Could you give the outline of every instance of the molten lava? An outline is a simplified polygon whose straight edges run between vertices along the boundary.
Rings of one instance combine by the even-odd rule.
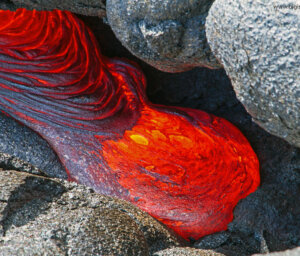
[[[37,132],[50,143],[64,165],[70,180],[90,186],[100,193],[128,200],[164,223],[186,239],[191,237],[195,239],[208,234],[226,229],[233,216],[233,210],[238,201],[254,191],[259,184],[259,166],[257,158],[248,142],[238,129],[225,120],[198,110],[152,105],[145,97],[145,79],[142,73],[134,63],[117,59],[109,59],[101,55],[98,45],[91,31],[77,18],[69,12],[55,11],[28,11],[20,9],[15,12],[7,11],[0,11],[0,109]]]

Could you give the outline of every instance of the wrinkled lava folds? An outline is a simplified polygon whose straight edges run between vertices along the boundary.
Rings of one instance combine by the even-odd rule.
[[[145,78],[141,70],[133,62],[102,56],[94,36],[81,20],[69,12],[57,11],[29,11],[20,8],[16,12],[0,11],[0,109],[40,134],[55,150],[65,168],[70,180],[89,186],[100,193],[121,198],[131,202],[165,224],[186,239],[190,238],[197,239],[205,235],[226,229],[228,224],[233,218],[233,210],[238,201],[256,190],[259,184],[259,166],[257,158],[249,143],[239,130],[227,121],[201,111],[176,107],[167,107],[150,104],[145,95]]]

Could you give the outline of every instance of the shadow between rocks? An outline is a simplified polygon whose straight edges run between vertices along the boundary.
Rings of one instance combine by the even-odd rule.
[[[51,202],[56,198],[60,198],[62,194],[66,191],[64,187],[58,183],[54,181],[41,177],[35,176],[30,176],[25,178],[24,183],[18,186],[11,194],[3,211],[0,213],[3,217],[0,223],[2,227],[3,236],[5,236],[6,232],[10,229],[12,225],[19,227],[25,225],[29,222],[32,221],[41,214],[47,211],[50,207]]]
[[[1,0],[0,5],[0,9],[9,10],[15,10],[16,8],[13,3],[9,0]]]

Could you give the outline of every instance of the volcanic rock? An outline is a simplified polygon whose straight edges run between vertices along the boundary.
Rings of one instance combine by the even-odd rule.
[[[269,256],[299,256],[300,254],[300,247],[290,250],[288,250],[284,251],[271,253],[267,254],[258,254],[260,255],[257,254],[252,256],[264,256],[262,255]]]
[[[213,68],[220,68],[220,65],[211,52],[206,39],[205,30],[205,22],[208,11],[213,1],[211,0],[195,0],[191,1],[175,0],[151,1],[141,0],[137,1],[121,0],[108,0],[106,4],[108,21],[117,37],[127,49],[128,49],[135,55],[151,65],[163,71],[170,72],[178,72],[187,70],[197,66],[201,66]]]
[[[0,9],[7,10],[15,10],[15,6],[14,5],[11,1],[7,0],[4,0],[0,2]]]
[[[46,141],[36,133],[29,128],[23,125],[11,118],[5,115],[0,113],[0,167],[8,169],[15,169],[41,175],[44,174],[49,177],[53,177],[67,179],[67,175],[65,170],[55,153]]]
[[[285,1],[285,5],[280,5],[280,1],[252,1],[216,0],[211,8],[206,23],[206,32],[209,43],[214,53],[223,65],[231,80],[238,98],[243,104],[251,115],[254,121],[269,132],[284,139],[293,145],[300,147],[300,71],[299,67],[300,59],[300,21],[300,11],[295,8],[299,2],[295,0]]]
[[[4,0],[0,5],[0,9],[5,9],[14,10],[18,8],[25,8],[29,10],[34,10],[32,9],[41,10],[54,10],[52,9],[65,10],[70,11],[75,13],[90,16],[96,16],[101,17],[105,16],[105,0],[66,0],[62,1],[58,0]]]
[[[51,179],[18,172],[0,170],[0,255],[70,255],[144,255],[173,246],[177,246],[181,244],[176,237],[150,216],[124,201],[96,194],[89,189],[79,185],[56,179]]]
[[[225,231],[221,232],[220,232],[209,235],[197,241],[194,245],[197,248],[205,249],[210,248],[210,249],[219,247],[227,241],[230,235],[229,232]]]
[[[156,256],[179,256],[177,255],[184,256],[224,256],[226,255],[215,252],[211,250],[203,250],[185,247],[175,247],[177,248],[172,248],[163,250],[158,252],[153,255]]]

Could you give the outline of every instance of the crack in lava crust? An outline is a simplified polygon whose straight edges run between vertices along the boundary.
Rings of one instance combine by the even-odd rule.
[[[201,111],[176,107],[164,107],[149,103],[145,95],[145,79],[142,73],[134,63],[118,59],[109,59],[101,55],[98,45],[91,31],[77,18],[69,12],[57,11],[30,11],[21,8],[15,12],[0,11],[0,109],[37,132],[50,143],[64,165],[70,180],[90,186],[100,193],[128,200],[164,223],[184,238],[198,239],[202,236],[226,229],[233,216],[232,211],[239,200],[256,190],[259,184],[259,166],[257,158],[250,145],[240,131],[227,121]]]

